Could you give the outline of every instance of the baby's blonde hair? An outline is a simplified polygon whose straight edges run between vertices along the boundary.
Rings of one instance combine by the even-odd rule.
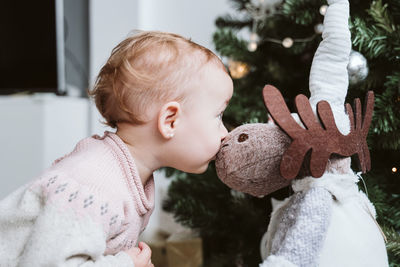
[[[105,124],[115,128],[119,122],[126,122],[136,124],[142,124],[146,122],[147,109],[153,104],[163,101],[184,101],[186,91],[184,87],[192,77],[205,63],[210,62],[217,64],[226,72],[224,65],[218,57],[208,49],[176,34],[154,31],[144,31],[135,34],[125,39],[113,49],[110,57],[100,71],[93,88],[88,94],[94,98],[98,110],[105,119]]]

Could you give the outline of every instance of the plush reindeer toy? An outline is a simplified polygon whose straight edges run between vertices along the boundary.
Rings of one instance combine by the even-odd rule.
[[[310,100],[301,95],[297,96],[295,102],[298,114],[291,114],[288,109],[281,94],[275,87],[267,85],[263,91],[264,102],[274,121],[264,124],[246,124],[235,129],[226,137],[216,160],[217,174],[224,183],[233,189],[261,197],[290,184],[295,193],[275,207],[266,233],[261,244],[264,260],[260,267],[313,266],[328,266],[375,267],[388,266],[384,237],[375,219],[375,209],[364,193],[359,190],[357,184],[359,178],[350,167],[350,156],[356,155],[362,172],[368,171],[371,165],[366,139],[372,116],[374,98],[372,91],[367,94],[363,115],[360,100],[355,100],[354,113],[350,105],[344,105],[348,84],[347,66],[351,47],[350,33],[348,28],[349,8],[348,0],[328,0],[329,6],[325,15],[323,37],[314,57],[310,75]]]

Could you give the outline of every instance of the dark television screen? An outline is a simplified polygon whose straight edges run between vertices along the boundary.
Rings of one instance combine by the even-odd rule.
[[[7,94],[24,91],[33,92],[57,92],[58,87],[57,64],[56,19],[56,0],[42,0],[38,1],[26,0],[18,0],[16,1],[2,1],[0,5],[0,94]]]

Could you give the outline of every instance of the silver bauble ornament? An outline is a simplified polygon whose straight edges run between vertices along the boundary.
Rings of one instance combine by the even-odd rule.
[[[368,76],[368,72],[369,70],[367,61],[365,57],[360,53],[356,51],[352,50],[350,54],[349,62],[347,67],[349,78],[349,83],[352,85],[356,84],[364,80]]]

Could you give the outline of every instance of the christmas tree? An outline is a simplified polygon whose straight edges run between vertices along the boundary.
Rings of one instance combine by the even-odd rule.
[[[308,82],[309,73],[314,53],[321,39],[323,16],[326,9],[326,2],[322,0],[231,0],[236,12],[216,19],[218,29],[214,36],[216,49],[226,63],[234,82],[234,94],[229,106],[224,115],[224,122],[228,128],[232,129],[244,123],[266,122],[267,115],[261,96],[262,89],[265,84],[272,84],[281,90],[289,106],[293,108],[293,98],[300,93],[309,95]],[[363,99],[367,90],[373,90],[376,97],[374,115],[367,142],[371,151],[372,171],[364,175],[359,188],[367,193],[377,210],[377,219],[386,234],[390,266],[400,266],[400,86],[400,0],[375,1],[361,0],[350,0],[350,28],[352,35],[353,50],[348,67],[350,82],[348,97],[349,101],[357,97]],[[205,266],[257,266],[261,262],[260,249],[260,241],[268,226],[271,209],[271,197],[281,199],[290,195],[290,189],[286,188],[260,199],[233,191],[220,182],[216,175],[214,165],[206,173],[199,175],[180,173],[174,179],[169,189],[168,198],[164,204],[165,210],[173,213],[178,222],[199,232],[203,239],[205,256]]]

